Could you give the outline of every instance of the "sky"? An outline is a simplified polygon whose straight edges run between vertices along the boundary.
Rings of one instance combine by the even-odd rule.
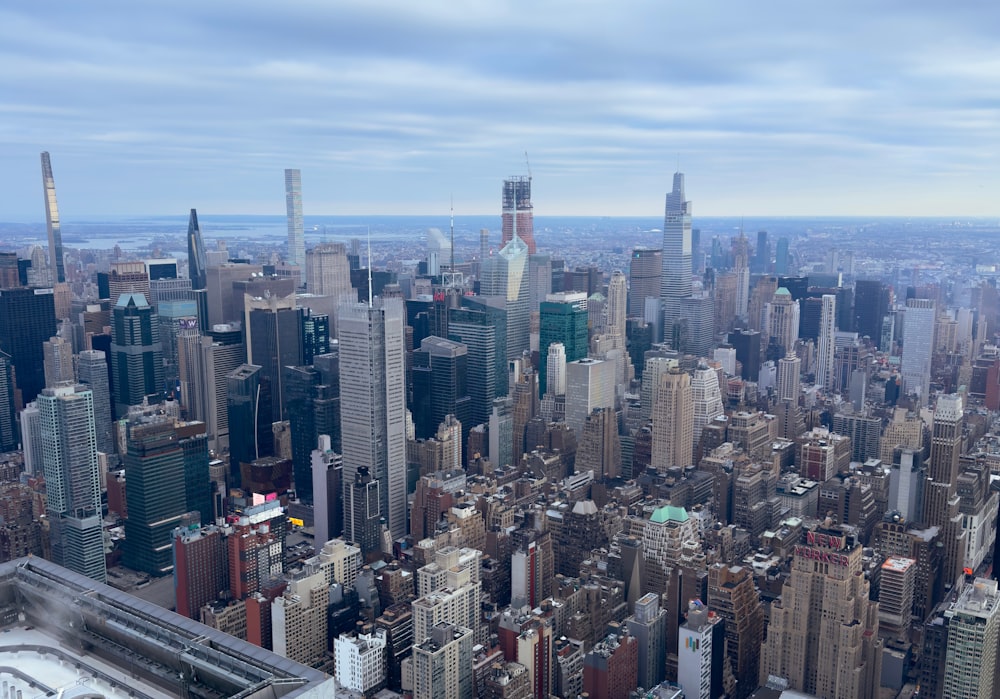
[[[1000,3],[879,0],[866,2],[634,0],[484,1],[462,0],[189,0],[137,2],[54,0],[0,5],[0,221],[43,221],[39,152],[50,151],[62,217],[182,214],[193,206],[206,214],[284,214],[284,167],[301,169],[304,212],[308,215],[415,214],[465,214],[499,214],[502,179],[531,172],[535,215],[660,215],[674,170],[683,170],[695,216],[839,215],[1000,216]]]

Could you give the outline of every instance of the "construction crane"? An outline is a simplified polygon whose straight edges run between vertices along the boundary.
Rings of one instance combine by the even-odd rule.
[[[528,158],[528,154],[526,150],[525,153],[525,157],[528,175],[529,181],[532,177],[530,165],[530,162]]]

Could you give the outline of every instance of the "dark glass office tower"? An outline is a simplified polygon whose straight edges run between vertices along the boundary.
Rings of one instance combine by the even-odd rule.
[[[236,485],[241,483],[241,463],[249,463],[261,457],[274,455],[274,446],[271,410],[272,403],[270,382],[263,375],[259,366],[244,364],[226,376],[228,413],[230,435],[230,483]]]
[[[175,425],[180,445],[183,452],[185,487],[185,510],[189,513],[198,513],[201,522],[206,524],[214,521],[213,490],[209,466],[210,461],[205,423],[199,422],[190,422]]]
[[[330,435],[332,451],[341,453],[339,356],[336,352],[316,356],[313,366],[284,367],[284,382],[286,413],[291,434],[293,472],[298,498],[308,503],[313,503],[312,463],[311,459],[312,451],[317,448],[319,435]]]
[[[475,377],[469,383],[471,426],[488,423],[493,401],[497,396],[497,376],[502,377],[505,388],[507,380],[505,370],[506,362],[504,346],[497,344],[497,335],[501,328],[506,328],[502,312],[486,307],[486,311],[466,308],[454,308],[449,310],[449,339],[464,344],[468,349],[468,375]]]
[[[462,441],[463,447],[471,424],[471,399],[469,395],[467,370],[468,362],[468,350],[464,344],[432,336],[423,340],[420,348],[413,353],[413,409],[415,433],[418,438],[428,438],[434,436],[447,415],[453,415],[462,423]]]
[[[462,309],[481,314],[475,318],[473,322],[478,325],[487,324],[493,327],[494,348],[493,395],[487,401],[487,415],[492,411],[492,399],[507,396],[509,391],[506,348],[507,344],[506,334],[507,330],[506,312],[504,308],[492,305],[484,299],[476,297],[466,297],[461,300]],[[452,339],[456,339],[470,346],[470,353],[472,345],[466,341],[465,336],[452,324],[457,320],[450,320],[449,331]],[[486,376],[488,382],[490,374],[483,374],[475,373],[474,376]],[[468,320],[472,320],[472,316],[462,316]]]
[[[140,405],[145,397],[149,397],[151,402],[159,402],[162,393],[163,379],[162,349],[159,334],[159,320],[143,294],[139,293],[121,294],[113,310],[111,355],[114,380],[114,400],[117,417],[122,417],[127,414],[129,406]]]
[[[24,405],[33,400],[45,386],[44,367],[42,361],[44,342],[56,333],[57,326],[53,293],[52,289],[17,288],[13,289],[0,289],[0,350],[10,356],[16,375],[16,390],[20,391],[20,404]]]
[[[62,283],[66,281],[65,274],[60,222],[53,176],[49,153],[41,152],[41,162],[46,214],[46,219],[49,247],[49,265],[53,273],[53,282]]]
[[[246,317],[248,321],[246,331],[247,363],[261,367],[262,375],[271,382],[272,417],[276,422],[286,419],[284,402],[283,379],[283,367],[304,365],[303,338],[303,310],[295,307],[295,296],[291,295],[282,299],[276,297],[248,299]]]
[[[165,575],[173,569],[171,531],[180,524],[186,511],[186,479],[183,449],[178,440],[172,419],[165,416],[155,416],[128,424],[127,452],[124,457],[128,514],[125,524],[126,539],[123,554],[123,562],[127,567],[154,575]]]
[[[329,316],[325,314],[313,314],[309,309],[305,309],[302,320],[303,350],[303,363],[307,365],[312,364],[315,356],[328,353],[330,345],[330,329]]]
[[[362,466],[357,469],[354,482],[344,488],[348,500],[345,510],[345,517],[349,512],[348,531],[344,533],[348,538],[359,546],[367,562],[380,552],[379,538],[382,517],[380,511],[380,481],[372,477],[367,467]]]
[[[854,326],[860,337],[868,336],[877,347],[881,344],[882,326],[883,317],[888,313],[889,293],[878,280],[856,280],[855,285]]]

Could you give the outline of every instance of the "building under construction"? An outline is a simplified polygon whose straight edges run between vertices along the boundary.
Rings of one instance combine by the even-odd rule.
[[[533,231],[533,206],[531,196],[531,175],[528,176],[513,176],[504,180],[502,198],[503,207],[502,212],[502,245],[506,245],[513,237],[515,222],[516,217],[517,236],[527,245],[529,254],[533,254],[537,251]]]

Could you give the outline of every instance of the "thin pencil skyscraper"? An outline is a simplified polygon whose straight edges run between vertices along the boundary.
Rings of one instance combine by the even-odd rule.
[[[303,266],[305,262],[304,227],[302,209],[301,186],[301,172],[297,169],[284,169],[285,183],[288,238],[288,259],[290,264]]]
[[[60,222],[53,175],[49,152],[41,152],[41,162],[46,214],[46,220],[49,248],[49,265],[54,277],[53,281],[59,283],[66,282],[65,274]]]

